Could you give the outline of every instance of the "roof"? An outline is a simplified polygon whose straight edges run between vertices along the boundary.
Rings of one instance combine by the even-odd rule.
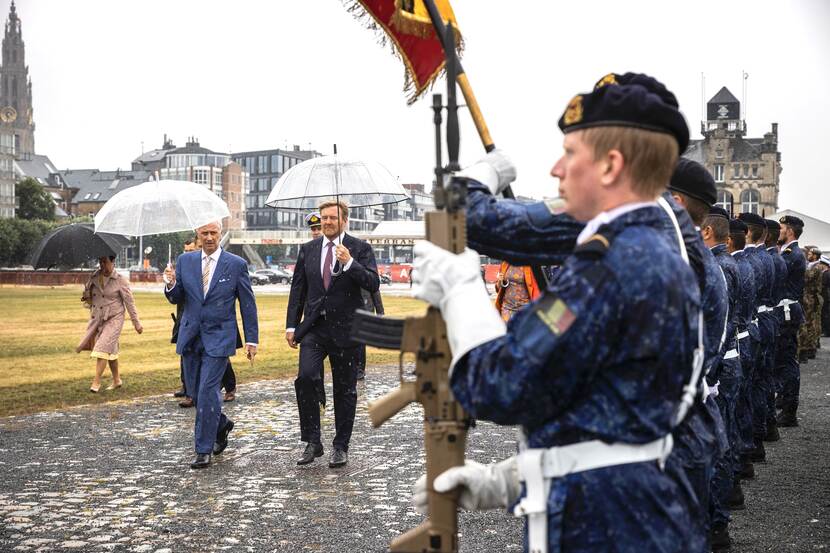
[[[721,103],[739,103],[738,99],[724,86],[720,89],[716,95],[709,100],[708,104]]]
[[[701,164],[705,164],[705,154],[703,146],[704,144],[704,140],[699,140],[695,139],[690,141],[686,151],[682,155],[683,157],[697,162]]]
[[[36,179],[41,185],[50,186],[61,183],[54,183],[54,176],[50,183],[50,176],[55,175],[60,175],[60,172],[46,155],[41,155],[33,154],[30,159],[16,159],[14,162],[15,173],[20,177],[30,177]]]
[[[425,221],[381,221],[371,233],[371,236],[398,237],[425,238]]]
[[[67,170],[63,172],[64,179],[70,186],[77,187],[78,191],[71,200],[73,204],[88,202],[105,202],[118,192],[149,180],[151,173],[146,171],[102,171],[95,169],[78,169],[76,170]]]
[[[760,160],[760,150],[750,141],[741,139],[737,139],[732,142],[732,156],[731,161],[735,162],[740,161],[745,161]]]
[[[167,153],[171,151],[170,149],[155,149],[142,154],[133,161],[133,163],[148,163],[157,161],[163,159]]]
[[[819,219],[794,210],[784,209],[766,217],[777,221],[785,215],[793,215],[804,221],[804,228],[803,233],[798,241],[800,246],[811,245],[815,245],[823,252],[830,252],[830,222]]]

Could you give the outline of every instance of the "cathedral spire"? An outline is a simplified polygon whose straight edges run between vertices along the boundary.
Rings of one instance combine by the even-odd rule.
[[[0,65],[0,132],[12,134],[15,156],[25,157],[34,154],[34,128],[31,90],[32,86],[25,60],[25,46],[22,36],[22,23],[17,13],[15,1],[12,0],[2,43],[2,65]]]

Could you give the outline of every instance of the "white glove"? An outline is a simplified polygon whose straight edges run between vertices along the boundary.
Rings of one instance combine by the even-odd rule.
[[[451,468],[437,476],[433,484],[435,492],[444,493],[460,487],[459,505],[466,510],[483,510],[501,508],[506,508],[517,500],[521,490],[518,474],[516,457],[514,456],[498,463],[485,465],[467,459],[464,466]],[[426,476],[422,475],[415,483],[413,499],[417,513],[426,514],[428,506],[428,493],[426,485]]]
[[[414,247],[413,278],[413,295],[439,308],[446,323],[448,339],[453,356],[450,366],[450,375],[457,361],[473,348],[502,336],[506,333],[506,326],[490,301],[489,295],[481,277],[479,256],[474,250],[466,249],[462,254],[454,254],[427,241],[417,241]]]
[[[486,154],[484,158],[456,173],[456,176],[465,177],[479,182],[487,187],[493,195],[499,194],[516,179],[516,169],[509,157],[502,150],[496,149]]]

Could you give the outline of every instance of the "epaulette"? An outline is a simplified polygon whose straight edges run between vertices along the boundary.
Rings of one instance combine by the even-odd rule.
[[[790,248],[786,248],[783,253],[792,253],[792,249]]]
[[[574,249],[574,254],[581,255],[585,255],[593,257],[602,257],[607,252],[610,247],[610,240],[602,234],[596,233]]]

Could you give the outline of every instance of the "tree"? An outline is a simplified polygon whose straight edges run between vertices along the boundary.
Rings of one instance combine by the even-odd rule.
[[[26,177],[16,184],[15,194],[19,202],[19,207],[16,212],[16,216],[21,219],[30,220],[36,219],[47,220],[55,220],[55,203],[50,194],[45,190],[43,186],[34,179],[30,177]]]

